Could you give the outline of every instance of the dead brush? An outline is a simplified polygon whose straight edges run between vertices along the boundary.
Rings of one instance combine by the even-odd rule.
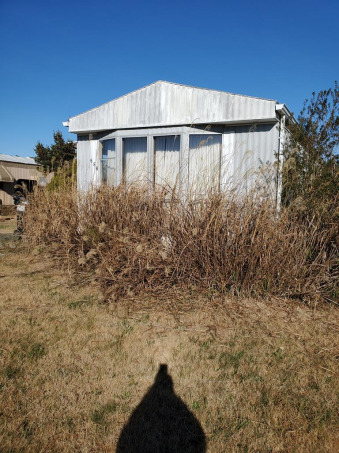
[[[176,275],[180,275],[181,279],[221,291],[227,290],[238,295],[272,295],[304,298],[317,296],[332,284],[329,264],[332,258],[324,254],[327,233],[314,226],[307,227],[290,219],[288,211],[282,211],[278,216],[275,209],[257,193],[252,192],[249,196],[243,197],[215,193],[198,203],[189,203],[180,216],[180,221],[173,221],[171,227],[171,235],[177,260]]]
[[[147,188],[129,188],[122,186],[111,188],[105,186],[82,195],[62,190],[54,192],[38,192],[31,199],[26,218],[25,242],[29,245],[45,244],[56,255],[64,259],[66,264],[78,272],[86,273],[99,281],[105,289],[117,295],[133,293],[143,290],[169,290],[174,284],[185,287],[194,286],[205,290],[255,296],[272,295],[313,299],[333,294],[337,277],[333,271],[336,254],[336,248],[328,249],[328,238],[331,233],[311,223],[307,224],[295,221],[285,209],[279,213],[257,192],[241,197],[234,192],[223,194],[211,191],[202,199],[197,200],[192,197],[178,197],[177,193],[164,190],[151,191]]]
[[[79,222],[79,217],[77,205],[77,197],[75,192],[64,189],[51,191],[43,190],[37,191],[29,197],[29,209],[27,209],[24,220],[26,233],[24,237],[24,242],[30,245],[39,246],[47,246],[49,251],[56,256],[69,259],[72,254],[77,253],[75,249],[78,247],[77,233]]]
[[[92,192],[80,202],[80,223],[82,233],[81,237],[82,243],[77,255],[77,264],[95,270],[96,275],[106,288],[111,287],[119,294],[147,287],[167,286],[163,280],[169,260],[162,245],[162,238],[165,237],[168,214],[164,192],[158,192],[151,195],[147,189],[127,189],[122,186],[116,189],[111,189],[104,187],[97,191]]]

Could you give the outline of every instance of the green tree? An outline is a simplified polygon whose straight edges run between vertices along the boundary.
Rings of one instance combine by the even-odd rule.
[[[290,206],[303,215],[311,216],[315,214],[323,216],[335,214],[332,209],[336,210],[338,200],[339,188],[339,92],[338,82],[334,82],[334,87],[327,90],[323,90],[318,93],[312,93],[311,100],[306,100],[296,123],[290,127],[291,136],[290,144],[284,151],[283,186],[282,198],[283,204]]]
[[[35,160],[38,165],[42,166],[45,172],[52,171],[56,171],[60,167],[66,162],[72,161],[76,156],[76,145],[71,141],[65,142],[61,132],[58,131],[53,134],[54,139],[54,143],[50,146],[45,146],[40,142],[38,142],[34,149],[36,155]]]

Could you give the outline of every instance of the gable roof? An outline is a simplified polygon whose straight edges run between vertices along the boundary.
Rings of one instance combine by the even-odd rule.
[[[4,162],[8,162],[20,164],[25,164],[37,166],[37,164],[33,158],[27,157],[12,156],[10,155],[0,154],[0,161]]]
[[[275,108],[277,101],[235,94],[214,90],[194,87],[163,81],[158,81],[73,117],[68,120],[69,131],[77,133],[107,130],[138,128],[179,125],[204,124],[215,123],[236,123],[270,121],[274,121],[276,117]]]

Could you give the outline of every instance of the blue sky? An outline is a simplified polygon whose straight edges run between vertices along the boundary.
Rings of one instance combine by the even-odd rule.
[[[305,98],[310,97],[312,92],[331,87],[339,77],[339,47],[338,28],[339,4],[338,0],[276,2],[272,1],[146,1],[70,1],[0,0],[0,40],[1,60],[0,83],[0,153],[32,157],[37,140],[49,145],[53,140],[53,131],[62,130],[65,138],[75,139],[61,123],[70,117],[160,79],[190,85],[273,99],[285,103],[295,114],[299,113]]]

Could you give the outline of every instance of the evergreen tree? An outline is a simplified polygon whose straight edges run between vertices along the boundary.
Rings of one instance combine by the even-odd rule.
[[[42,166],[45,172],[52,171],[56,171],[58,168],[63,166],[64,162],[68,161],[72,161],[76,156],[76,145],[71,141],[65,142],[61,133],[62,132],[58,131],[53,134],[54,139],[54,143],[50,146],[45,146],[40,142],[38,142],[34,149],[36,155],[35,160],[38,165]]]

